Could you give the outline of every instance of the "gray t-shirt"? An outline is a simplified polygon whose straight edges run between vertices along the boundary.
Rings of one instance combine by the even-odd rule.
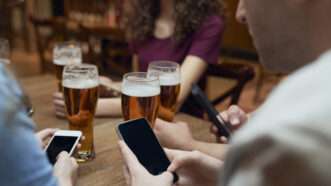
[[[4,65],[0,62],[0,150],[1,148],[0,157],[0,186],[53,186],[57,185],[57,181],[53,175],[53,171],[52,167],[48,161],[46,156],[41,147],[34,134],[34,125],[31,119],[27,116],[25,107],[22,103],[22,93],[16,81],[12,79],[10,75],[6,70]]]
[[[315,62],[303,68],[292,75],[282,82],[278,88],[272,93],[266,103],[261,107],[257,111],[247,124],[235,135],[232,141],[232,146],[226,158],[224,170],[221,181],[223,186],[321,186],[331,185],[331,85],[331,50]]]

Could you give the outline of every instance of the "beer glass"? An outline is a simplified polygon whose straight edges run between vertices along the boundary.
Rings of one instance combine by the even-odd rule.
[[[81,149],[79,150],[77,160],[80,162],[84,162],[93,159],[95,156],[94,150],[93,133],[93,121],[95,113],[98,98],[98,94],[99,78],[97,67],[95,65],[81,64],[76,65],[69,65],[64,68],[62,86],[63,84],[63,91],[64,97],[67,113],[67,118],[69,122],[69,130],[80,130],[86,138],[82,143]]]
[[[157,61],[150,63],[148,69],[148,76],[159,76],[161,90],[160,95],[160,102],[159,117],[163,119],[168,121],[172,121],[174,117],[176,111],[177,101],[180,91],[180,67],[178,63],[167,61]]]
[[[62,43],[56,44],[53,50],[53,62],[55,66],[56,75],[58,87],[58,91],[62,93],[62,77],[64,66],[72,64],[81,64],[82,62],[82,52],[79,43],[73,42],[64,42]]]
[[[122,110],[123,116],[125,120],[129,120],[141,118],[143,117],[147,119],[151,125],[153,127],[158,114],[160,90],[159,78],[155,76],[151,77],[148,77],[146,72],[135,72],[126,74],[125,73],[122,83]]]

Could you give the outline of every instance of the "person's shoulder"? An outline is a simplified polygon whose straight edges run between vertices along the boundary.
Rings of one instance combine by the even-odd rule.
[[[202,22],[200,26],[196,32],[195,35],[200,36],[208,36],[213,35],[217,36],[221,34],[224,30],[225,27],[223,18],[221,16],[215,15],[211,15],[207,17],[206,17]]]
[[[206,29],[216,29],[220,30],[224,28],[224,21],[223,17],[222,17],[218,15],[211,15],[207,17],[203,20],[203,21],[200,27],[200,31],[202,28],[203,30]]]

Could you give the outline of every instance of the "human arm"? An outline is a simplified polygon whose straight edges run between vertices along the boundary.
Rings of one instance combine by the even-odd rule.
[[[121,99],[119,98],[99,98],[98,101],[95,115],[98,117],[117,117],[121,116],[122,112],[121,107]],[[65,103],[63,99],[63,94],[58,92],[57,92],[53,94],[53,101],[55,109],[55,112],[56,116],[61,117],[66,117]]]
[[[192,85],[198,82],[204,73],[207,68],[208,64],[202,59],[196,56],[191,55],[186,57],[186,58],[181,66],[181,84],[180,93],[178,97],[177,109],[179,109],[186,99],[190,94],[191,93]]]
[[[162,145],[168,148],[177,149],[188,151],[194,151],[194,150],[202,152],[218,159],[223,159],[227,151],[227,145],[225,144],[208,143],[208,142],[199,141],[193,138],[191,131],[189,127],[186,123],[181,122],[173,123],[168,122],[158,119],[155,124],[154,131],[159,140]]]

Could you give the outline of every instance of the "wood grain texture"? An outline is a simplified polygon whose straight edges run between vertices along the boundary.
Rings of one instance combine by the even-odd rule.
[[[95,138],[94,140],[96,153],[96,158],[88,163],[80,164],[78,186],[122,186],[126,185],[122,172],[123,163],[121,157],[117,144],[118,140],[115,130],[116,126],[123,119],[119,118],[96,118],[94,130]],[[36,112],[33,118],[36,123],[38,129],[48,128],[49,127],[67,129],[67,121],[64,119],[59,119],[55,117],[52,101],[52,95],[56,88],[55,78],[51,75],[44,75],[25,79],[21,81],[24,88],[31,98],[31,100]],[[183,114],[178,114],[175,120],[188,122],[193,132],[194,138],[206,141],[212,141],[212,138],[208,131],[209,129],[209,123],[205,121]]]

